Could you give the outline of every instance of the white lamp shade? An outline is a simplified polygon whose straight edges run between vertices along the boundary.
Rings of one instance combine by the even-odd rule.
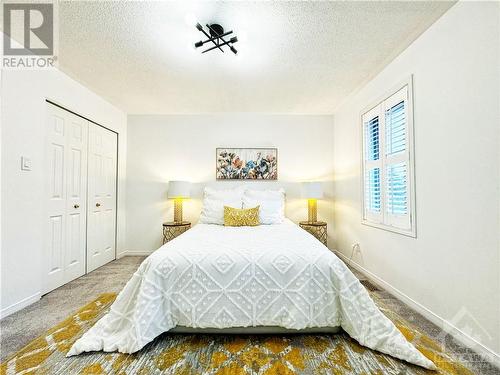
[[[168,191],[168,198],[189,198],[190,196],[190,183],[186,181],[171,181],[169,182]]]
[[[321,182],[306,182],[302,183],[302,196],[303,198],[312,199],[319,199],[323,198],[323,193],[322,186]]]

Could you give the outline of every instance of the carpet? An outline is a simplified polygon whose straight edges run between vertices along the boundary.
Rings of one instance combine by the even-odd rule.
[[[0,365],[0,374],[135,374],[142,375],[155,373],[170,374],[187,374],[245,375],[256,374],[276,375],[295,374],[317,374],[352,375],[373,374],[382,375],[453,374],[468,375],[472,373],[451,356],[442,350],[441,346],[395,313],[382,307],[382,311],[392,320],[409,341],[438,366],[438,371],[429,371],[363,347],[343,332],[335,335],[304,335],[298,334],[278,336],[256,335],[192,335],[164,333],[137,353],[129,354],[94,352],[66,359],[65,354],[74,342],[102,316],[107,312],[117,294],[108,293],[102,295],[27,345]]]

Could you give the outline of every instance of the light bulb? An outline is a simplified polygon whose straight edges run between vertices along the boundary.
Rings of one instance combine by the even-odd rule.
[[[197,49],[197,48],[194,43],[190,42],[189,42],[188,46],[191,51],[196,51]]]

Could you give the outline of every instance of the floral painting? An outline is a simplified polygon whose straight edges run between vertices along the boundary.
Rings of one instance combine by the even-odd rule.
[[[245,179],[254,180],[277,180],[277,148],[217,148],[216,153],[217,157],[216,178],[219,180],[240,180]]]

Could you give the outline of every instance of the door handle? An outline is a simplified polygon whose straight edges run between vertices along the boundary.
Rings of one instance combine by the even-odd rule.
[[[100,203],[96,203],[96,207],[100,207],[102,205]]]
[[[73,207],[76,209],[78,209],[80,206],[77,204],[76,203]]]

